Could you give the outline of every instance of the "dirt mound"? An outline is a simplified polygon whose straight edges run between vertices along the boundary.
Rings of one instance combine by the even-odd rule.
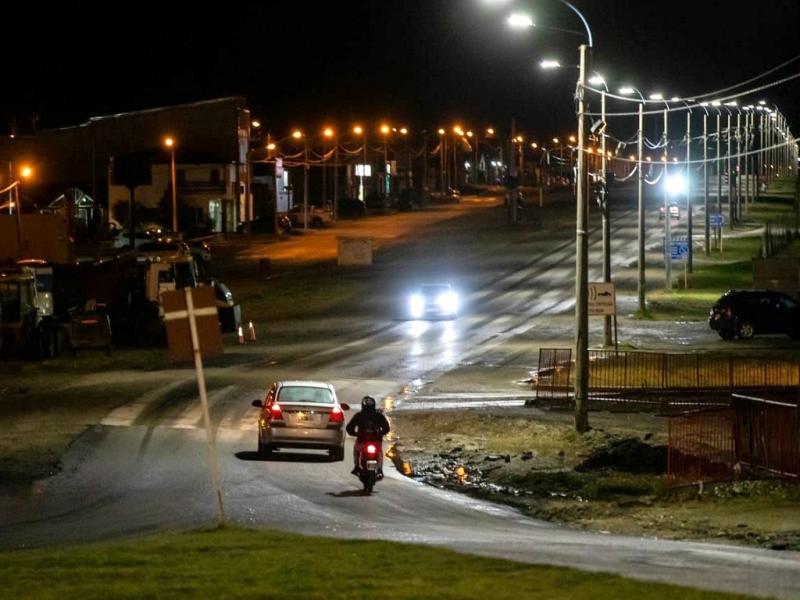
[[[626,438],[614,441],[605,446],[595,449],[588,458],[575,467],[575,471],[584,472],[603,470],[612,470],[630,473],[647,473],[660,474],[665,472],[667,459],[667,446],[652,446],[636,438]]]

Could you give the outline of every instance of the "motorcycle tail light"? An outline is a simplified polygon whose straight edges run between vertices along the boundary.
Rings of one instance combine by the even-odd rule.
[[[372,456],[376,455],[377,453],[377,448],[378,447],[373,444],[368,444],[366,447],[366,451],[367,455]]]

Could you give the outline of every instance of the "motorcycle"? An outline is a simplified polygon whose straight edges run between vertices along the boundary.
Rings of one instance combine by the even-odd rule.
[[[376,481],[382,478],[382,474],[380,471],[380,455],[382,451],[382,443],[380,441],[365,443],[359,458],[359,478],[363,485],[364,491],[367,495],[371,494]]]

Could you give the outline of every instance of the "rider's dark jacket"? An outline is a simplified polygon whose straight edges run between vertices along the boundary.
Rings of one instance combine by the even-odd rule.
[[[348,434],[356,437],[357,443],[374,442],[380,441],[390,430],[389,424],[385,416],[381,413],[377,411],[363,410],[353,416],[345,428]]]

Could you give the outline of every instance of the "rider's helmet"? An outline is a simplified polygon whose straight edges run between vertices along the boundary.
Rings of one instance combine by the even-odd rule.
[[[361,404],[362,410],[371,411],[375,412],[376,408],[376,400],[372,397],[367,395],[362,398]]]

